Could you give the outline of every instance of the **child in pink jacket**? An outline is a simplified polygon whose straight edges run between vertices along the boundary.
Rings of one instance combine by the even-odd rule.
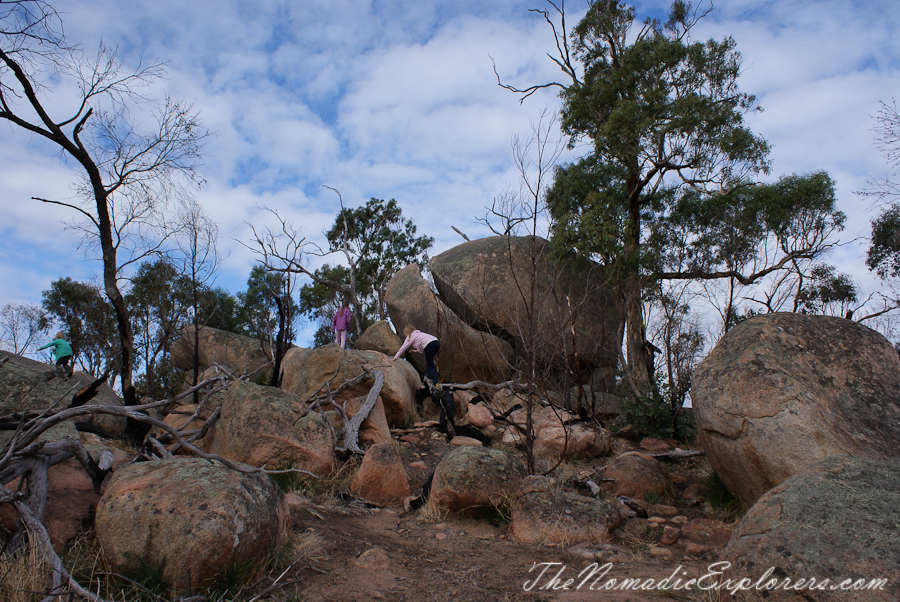
[[[440,349],[440,343],[438,339],[431,335],[415,329],[412,325],[407,325],[404,330],[405,339],[403,344],[395,355],[392,361],[398,359],[411,347],[416,351],[424,354],[426,362],[426,374],[436,386],[439,382],[438,376],[435,365],[435,357]]]

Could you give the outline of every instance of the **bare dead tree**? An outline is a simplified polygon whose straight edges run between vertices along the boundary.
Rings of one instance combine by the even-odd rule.
[[[277,210],[264,208],[276,218],[280,226],[280,232],[267,228],[263,231],[259,231],[250,223],[253,237],[249,245],[241,243],[260,257],[260,262],[268,271],[289,274],[305,275],[317,283],[326,286],[343,295],[355,306],[354,314],[357,328],[361,333],[361,303],[356,291],[355,272],[359,257],[354,257],[345,243],[341,250],[349,260],[351,273],[350,284],[324,278],[306,266],[305,255],[323,257],[331,254],[301,235],[300,229],[294,226],[292,222],[281,216]]]
[[[49,331],[49,321],[40,307],[32,304],[14,304],[8,303],[0,311],[0,344],[16,354],[22,355],[30,350],[34,350],[36,340]]]
[[[35,199],[76,211],[99,248],[105,292],[115,311],[121,346],[119,373],[126,405],[138,404],[133,383],[134,339],[129,312],[119,286],[123,268],[143,255],[139,251],[123,262],[120,256],[126,230],[149,228],[154,224],[153,209],[162,205],[182,184],[201,182],[196,170],[203,143],[208,136],[191,104],[166,97],[160,103],[150,100],[151,87],[164,76],[164,63],[139,64],[136,69],[128,71],[119,60],[115,49],[101,44],[94,57],[66,42],[59,14],[44,0],[5,1],[0,9],[0,119],[56,146],[63,155],[72,158],[80,173],[75,200]],[[47,81],[57,78],[71,82],[79,92],[67,113],[55,117],[57,102],[47,102]],[[139,128],[135,114],[150,115],[151,127]],[[134,439],[140,438],[142,429],[132,423]]]

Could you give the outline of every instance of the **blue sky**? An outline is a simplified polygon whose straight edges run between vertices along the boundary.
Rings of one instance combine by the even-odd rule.
[[[359,206],[371,198],[395,199],[423,234],[435,237],[435,254],[463,241],[449,226],[454,225],[472,238],[490,234],[477,220],[496,197],[519,179],[510,145],[513,135],[527,136],[541,110],[558,105],[552,90],[519,103],[518,97],[496,86],[491,59],[508,82],[523,85],[558,79],[558,70],[544,54],[553,50],[551,33],[541,18],[527,9],[546,6],[537,0],[289,1],[60,0],[53,5],[63,14],[68,38],[92,50],[100,41],[117,46],[126,66],[158,58],[168,63],[167,79],[153,91],[192,100],[214,137],[207,143],[201,175],[207,182],[196,198],[220,226],[220,248],[227,253],[217,283],[233,292],[241,291],[255,259],[238,241],[249,242],[249,224],[264,225],[268,219],[258,206],[270,206],[292,219],[309,239],[322,241],[339,207],[337,196],[323,185],[339,189],[347,206]],[[773,175],[826,169],[837,182],[840,207],[849,215],[843,246],[828,259],[870,291],[877,285],[863,264],[872,211],[854,192],[865,188],[867,177],[884,175],[886,166],[874,146],[873,115],[900,90],[900,4],[894,0],[860,2],[834,0],[720,1],[694,32],[695,39],[734,37],[744,58],[741,89],[757,95],[764,112],[749,117],[750,126],[773,144]],[[100,265],[78,248],[79,237],[62,222],[75,216],[28,199],[35,197],[70,199],[75,177],[49,145],[0,124],[0,198],[5,214],[0,226],[0,303],[40,302],[40,293],[57,277],[96,278]],[[666,2],[637,2],[638,15],[664,15]],[[65,107],[67,90],[53,90],[50,105]],[[573,1],[567,4],[572,25],[586,5]]]

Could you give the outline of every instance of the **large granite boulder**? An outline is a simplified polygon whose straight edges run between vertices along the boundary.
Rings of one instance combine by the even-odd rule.
[[[621,340],[621,320],[613,294],[605,284],[606,279],[599,265],[586,261],[567,260],[559,263],[550,259],[548,241],[538,237],[509,237],[497,236],[470,241],[442,253],[431,260],[430,266],[435,285],[443,301],[463,320],[478,329],[502,334],[503,338],[516,341],[518,347],[533,349],[542,361],[555,362],[563,355],[569,356],[567,366],[578,365],[589,371],[597,367],[616,367]],[[530,298],[532,279],[535,285],[533,305]]]
[[[325,393],[324,383],[329,382],[331,391],[335,392],[341,385],[367,371],[380,370],[385,374],[385,381],[380,394],[388,423],[393,427],[406,427],[412,424],[415,413],[415,392],[421,385],[421,380],[413,367],[404,362],[390,362],[388,357],[376,351],[344,350],[334,343],[313,349],[294,348],[288,351],[282,362],[282,389],[289,391],[304,400],[319,391]],[[367,395],[374,381],[370,379],[336,395],[335,400],[340,403]]]
[[[791,601],[800,599],[821,602],[852,600],[886,602],[900,600],[900,462],[860,457],[833,456],[813,464],[764,494],[736,525],[730,540],[720,555],[720,560],[731,563],[728,577],[735,581],[746,578],[759,587],[735,592],[734,599],[738,601]],[[841,589],[841,584],[868,586],[883,578],[883,587]],[[802,579],[806,586],[791,590]],[[792,587],[784,587],[787,579]]]
[[[201,372],[217,364],[224,366],[239,374],[259,370],[254,376],[254,382],[263,383],[270,379],[272,370],[270,363],[272,361],[271,350],[257,339],[209,327],[203,326],[199,331],[198,358]],[[176,367],[186,370],[192,369],[194,365],[194,334],[193,327],[189,326],[182,329],[180,336],[176,338],[171,347],[171,358]]]
[[[238,570],[252,572],[253,566],[263,560],[287,530],[289,513],[283,492],[267,475],[242,473],[203,459],[176,459],[132,464],[115,473],[98,505],[94,524],[95,534],[102,548],[104,557],[114,570],[127,576],[141,570],[159,570],[170,594],[184,594],[215,585],[217,575]]]
[[[208,440],[202,445],[209,451],[228,459],[259,467],[271,469],[299,468],[323,477],[333,473],[337,467],[332,430],[320,414],[309,410],[295,395],[277,388],[240,381],[230,382],[226,391],[214,394],[210,401],[215,405],[221,405],[221,415],[204,439]]]
[[[507,378],[514,351],[508,342],[487,332],[476,330],[459,318],[431,289],[428,283],[420,276],[418,264],[411,264],[395,274],[386,288],[385,299],[389,314],[397,332],[402,332],[407,324],[439,338],[442,346],[437,357],[438,372],[443,383],[465,383],[475,380],[502,382]],[[416,357],[416,353],[408,353],[407,357]]]
[[[733,327],[693,373],[692,399],[700,443],[717,473],[733,493],[748,504],[770,489],[817,460],[833,455],[865,456],[897,459],[900,455],[900,364],[896,350],[881,334],[844,318],[786,313],[758,315]]]
[[[573,492],[551,491],[529,493],[521,496],[513,507],[509,527],[510,537],[516,541],[532,544],[563,544],[570,545],[583,542],[604,543],[609,539],[609,532],[621,522],[621,517],[617,509],[605,501],[587,497]]]
[[[511,454],[500,450],[470,446],[464,446],[456,449],[443,458],[436,468],[433,476],[430,497],[431,502],[450,511],[471,514],[480,514],[486,509],[508,511],[515,501],[521,484],[527,473],[526,469],[522,461]]]
[[[95,382],[96,378],[88,373],[76,371],[68,379],[51,364],[47,364],[5,351],[0,352],[0,414],[8,414],[30,410],[46,409],[52,406],[67,407],[75,394]],[[124,430],[126,418],[105,414],[78,416],[77,421],[95,424],[112,434],[119,434]],[[97,395],[86,404],[122,406],[124,402],[106,382],[96,389]],[[49,440],[60,438],[48,432],[42,439]],[[5,440],[0,430],[0,443]]]

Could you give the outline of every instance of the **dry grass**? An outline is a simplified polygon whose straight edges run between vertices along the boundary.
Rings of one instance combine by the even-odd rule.
[[[38,547],[27,542],[16,559],[10,559],[4,556],[0,565],[0,599],[9,602],[35,602],[45,599],[44,593],[51,585],[49,568],[45,564]]]
[[[323,538],[316,534],[311,532],[305,532],[291,536],[289,545],[290,545],[294,558],[298,560],[304,560],[315,563],[321,562],[327,559],[328,555],[326,549],[327,543]]]
[[[425,523],[437,523],[444,522],[450,514],[448,510],[429,499],[419,510],[417,514],[418,520]]]

